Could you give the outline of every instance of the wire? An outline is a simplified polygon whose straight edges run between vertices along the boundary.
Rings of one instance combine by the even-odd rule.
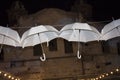
[[[86,23],[91,23],[89,24],[94,23],[107,23],[112,21],[114,20],[107,20],[103,21],[92,21],[94,22],[90,21],[86,21]],[[27,28],[31,28],[32,26],[28,27],[9,27],[15,29],[21,28],[19,29]],[[66,26],[64,25],[51,25],[55,27],[58,26],[58,27],[61,26]],[[37,26],[36,23],[35,25]],[[42,25],[42,24],[41,23],[41,25]],[[7,26],[8,26],[8,25],[7,24]]]
[[[113,21],[111,20],[108,20],[104,21],[100,21],[90,22],[86,22],[89,23],[105,23]]]

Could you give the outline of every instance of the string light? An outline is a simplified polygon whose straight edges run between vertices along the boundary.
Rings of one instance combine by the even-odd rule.
[[[16,80],[22,80],[20,78],[16,78],[12,76],[8,73],[4,71],[0,71],[0,74],[9,79]]]
[[[119,72],[119,68],[116,68],[115,71],[112,71],[108,73],[104,73],[100,75],[97,76],[99,77],[94,78],[89,79],[91,80],[100,80],[105,77],[110,76],[109,74],[114,75],[116,73],[114,72]],[[87,80],[89,80],[88,78]]]
[[[110,75],[108,73],[104,73],[99,76],[99,77],[88,79],[86,80],[98,80],[108,76]],[[0,74],[4,74],[4,78],[5,77],[7,76],[10,80],[10,78],[13,80],[22,80],[20,78],[16,78],[12,76],[7,74],[7,73],[0,71]],[[119,69],[117,68],[114,70],[117,72],[119,72]],[[112,72],[111,70],[110,74],[114,74],[113,70]]]

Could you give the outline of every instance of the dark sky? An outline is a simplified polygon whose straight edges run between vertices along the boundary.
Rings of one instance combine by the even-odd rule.
[[[112,19],[113,16],[116,19],[120,17],[120,5],[119,0],[85,0],[87,3],[92,5],[93,7],[93,19],[96,20],[108,20]],[[36,12],[42,9],[47,8],[52,8],[50,7],[59,8],[65,10],[70,11],[71,7],[73,4],[75,0],[20,0],[24,5],[26,9],[26,11],[27,9],[30,14],[31,12],[31,14]],[[7,20],[7,15],[6,11],[8,10],[10,6],[13,1],[17,1],[15,0],[1,0],[0,5],[0,25],[7,25],[8,21]]]

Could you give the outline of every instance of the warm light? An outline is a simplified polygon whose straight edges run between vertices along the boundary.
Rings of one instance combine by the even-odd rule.
[[[109,72],[112,74],[113,74],[113,72]]]
[[[98,80],[98,78],[95,79]]]
[[[14,79],[14,77],[10,78],[13,79]]]
[[[4,75],[5,76],[7,76],[6,72]]]
[[[100,76],[99,78],[101,79],[103,77]]]
[[[9,78],[11,78],[10,74],[8,77]]]
[[[10,74],[8,77],[9,78],[11,78]]]
[[[11,75],[5,72],[0,71],[0,74],[3,74],[1,76],[7,77],[8,79],[17,80],[21,80],[21,79],[16,77],[16,78],[11,76]]]
[[[104,77],[104,75],[101,76]]]
[[[110,74],[106,73],[106,77],[107,76]]]
[[[117,73],[119,70],[120,69],[116,69]]]

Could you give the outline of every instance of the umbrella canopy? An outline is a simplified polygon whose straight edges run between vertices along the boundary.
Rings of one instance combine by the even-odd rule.
[[[17,31],[11,29],[11,28],[0,26],[0,44],[3,44],[13,46],[15,47],[20,46],[20,37],[18,33],[17,32]]]
[[[72,23],[74,24],[69,24],[64,26],[60,31],[60,33],[59,37],[60,37],[69,41],[71,41],[78,42],[78,51],[77,52],[79,56],[79,42],[87,42],[98,40],[99,40],[100,34],[97,29],[91,26],[86,23]]]
[[[120,19],[116,19],[118,20],[115,20],[111,22],[104,26],[101,32],[101,40],[106,40],[114,38],[120,36]]]
[[[100,34],[97,29],[91,26],[86,23],[72,23],[74,24],[69,24],[65,26],[60,30],[60,34],[59,37],[63,38],[69,41],[82,42],[88,42],[92,41],[99,40]]]
[[[42,43],[48,42],[47,43],[53,39],[57,38],[58,36],[58,30],[53,27],[49,25],[41,25],[39,26],[33,27],[25,32],[22,36],[21,40],[21,44],[23,48],[26,47],[30,46],[34,46],[38,44],[41,44],[42,49],[43,53],[44,60],[40,57],[40,59],[44,61],[45,59],[44,49],[43,48]]]
[[[54,39],[58,37],[58,30],[51,26],[47,25],[45,26],[41,25],[39,26],[33,27],[25,32],[22,36],[21,41],[22,47],[25,48],[23,47],[33,46],[41,43],[48,42],[53,39]]]

